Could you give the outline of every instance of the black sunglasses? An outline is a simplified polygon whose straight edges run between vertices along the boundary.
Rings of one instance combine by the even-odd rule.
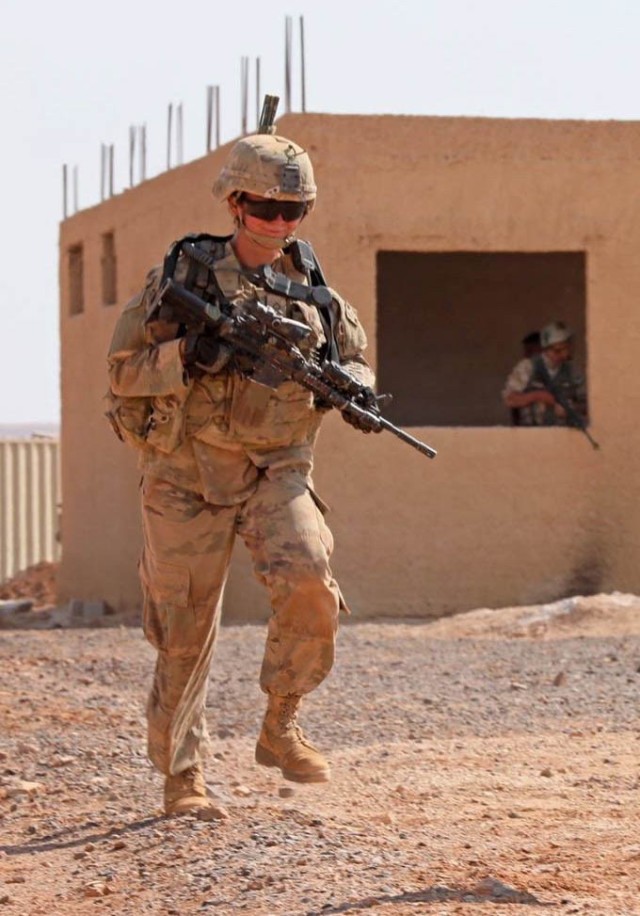
[[[241,203],[246,213],[259,219],[266,221],[274,221],[279,215],[287,222],[294,221],[300,219],[305,214],[307,207],[306,201],[287,201],[272,199],[251,200],[246,198],[242,193],[238,198],[238,203]]]

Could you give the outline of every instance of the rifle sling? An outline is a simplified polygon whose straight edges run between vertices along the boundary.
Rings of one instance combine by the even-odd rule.
[[[283,250],[291,256],[293,263],[297,270],[306,274],[309,284],[313,286],[328,286],[327,282],[311,244],[303,240],[296,240]],[[328,305],[315,305],[321,322],[327,343],[320,357],[339,364],[340,358],[336,332],[337,326],[335,303],[333,299]]]

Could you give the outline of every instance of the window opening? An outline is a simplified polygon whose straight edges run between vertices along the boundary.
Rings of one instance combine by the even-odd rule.
[[[586,366],[586,256],[584,252],[421,252],[379,251],[377,257],[377,351],[378,391],[393,393],[394,399],[384,412],[393,421],[404,426],[482,426],[511,425],[511,413],[502,400],[502,393],[508,374],[523,355],[523,339],[552,321],[565,322],[574,332],[572,361],[584,373]]]
[[[84,312],[84,263],[83,246],[79,244],[69,248],[68,253],[69,306],[69,311],[70,315],[76,315]]]
[[[102,254],[101,258],[102,276],[102,303],[106,306],[115,304],[117,300],[117,271],[115,247],[115,238],[113,232],[109,232],[102,235]]]

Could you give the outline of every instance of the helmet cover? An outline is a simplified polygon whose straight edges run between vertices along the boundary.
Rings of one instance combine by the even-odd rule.
[[[234,193],[247,192],[258,196],[280,200],[306,201],[311,210],[316,196],[316,188],[311,161],[306,151],[292,141],[278,135],[256,134],[242,138],[234,146],[212,189],[214,197],[220,201],[226,200]]]

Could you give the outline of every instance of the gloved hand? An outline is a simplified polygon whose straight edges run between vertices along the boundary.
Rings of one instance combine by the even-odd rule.
[[[378,399],[373,389],[368,386],[364,386],[356,401],[359,406],[367,410],[377,411],[378,405]]]
[[[375,422],[375,415],[379,413],[377,406],[377,400],[375,394],[372,389],[368,388],[354,401],[356,406],[368,411],[368,414],[360,414],[347,408],[341,412],[342,417],[348,424],[361,431],[367,433],[373,432],[378,433],[382,431],[382,427]],[[370,416],[374,413],[374,417]]]
[[[182,352],[182,361],[190,375],[201,371],[214,374],[222,370],[229,360],[231,353],[230,349],[221,341],[215,337],[190,329],[185,336]]]
[[[367,434],[373,431],[380,432],[381,428],[376,429],[370,425],[370,421],[368,421],[363,418],[357,417],[346,410],[341,412],[341,415],[345,422],[357,429]]]

